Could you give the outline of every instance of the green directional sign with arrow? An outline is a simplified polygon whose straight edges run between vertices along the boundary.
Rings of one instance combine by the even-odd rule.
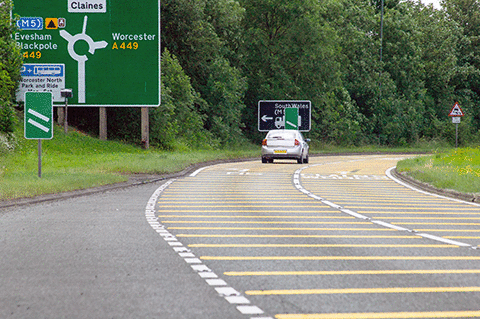
[[[53,109],[52,92],[25,92],[25,112],[24,135],[26,139],[53,139]]]
[[[73,96],[69,101],[69,106],[120,107],[156,107],[160,105],[160,0],[144,0],[140,1],[124,0],[15,0],[13,14],[18,17],[17,28],[14,38],[21,50],[25,63],[17,97],[20,102],[27,91],[53,91],[55,103],[63,103],[59,93],[62,88],[73,88]]]

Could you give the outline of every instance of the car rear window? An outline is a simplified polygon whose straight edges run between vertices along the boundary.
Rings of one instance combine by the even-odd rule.
[[[295,133],[285,133],[275,132],[277,133],[272,133],[267,136],[267,138],[276,139],[295,139],[296,137]]]

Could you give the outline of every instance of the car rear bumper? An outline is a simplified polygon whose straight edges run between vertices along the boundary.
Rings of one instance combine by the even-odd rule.
[[[297,159],[301,157],[302,155],[302,150],[301,146],[296,147],[292,148],[274,148],[263,146],[262,147],[262,156],[263,158],[272,159]]]

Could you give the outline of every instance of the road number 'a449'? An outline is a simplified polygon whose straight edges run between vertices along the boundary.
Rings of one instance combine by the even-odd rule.
[[[112,50],[119,49],[124,49],[122,50],[128,49],[133,50],[137,50],[139,45],[138,44],[137,42],[128,42],[130,43],[123,42],[119,45],[118,46],[117,42],[114,42],[112,48]]]
[[[40,51],[34,51],[30,52],[24,52],[23,54],[23,58],[28,59],[28,58],[33,59],[40,59],[42,55]]]

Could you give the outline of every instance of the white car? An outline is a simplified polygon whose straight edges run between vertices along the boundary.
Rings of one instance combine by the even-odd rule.
[[[273,130],[268,132],[265,139],[262,142],[262,150],[261,155],[262,159],[262,163],[273,163],[274,159],[296,159],[299,164],[304,163],[308,163],[309,157],[309,147],[307,143],[310,139],[305,139],[300,131],[294,130]]]

